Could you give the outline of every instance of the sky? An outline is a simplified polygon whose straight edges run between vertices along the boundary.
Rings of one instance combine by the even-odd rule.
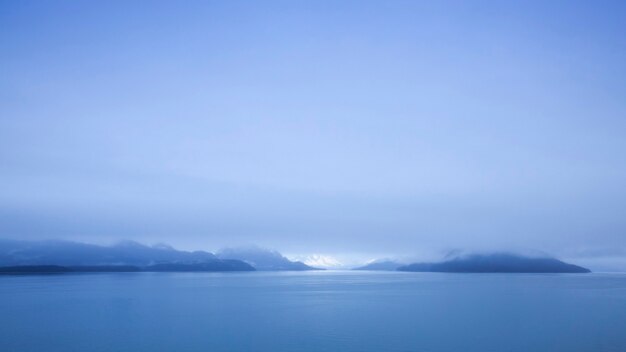
[[[216,250],[225,246],[257,244],[295,255],[325,254],[348,258],[390,256],[431,257],[450,250],[533,250],[609,269],[626,269],[626,3],[619,1],[20,1],[0,0],[0,237],[31,240],[56,238],[106,244],[127,238],[147,243],[166,242],[178,248]]]

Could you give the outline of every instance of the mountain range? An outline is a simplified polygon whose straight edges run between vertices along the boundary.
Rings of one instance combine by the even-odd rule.
[[[277,251],[254,246],[221,249],[215,254],[204,251],[181,251],[164,244],[148,246],[132,241],[123,241],[111,246],[105,246],[57,240],[42,241],[0,240],[0,272],[89,272],[148,271],[153,272],[174,271],[194,272],[209,271],[290,271],[323,270],[307,265],[303,262],[290,260]],[[572,264],[566,263],[555,258],[526,256],[512,253],[468,254],[454,254],[439,262],[426,262],[404,265],[396,261],[387,259],[375,261],[353,270],[401,271],[408,272],[506,273],[587,273],[591,270]]]
[[[277,251],[269,250],[254,246],[245,246],[247,247],[225,248],[217,252],[217,257],[221,259],[236,259],[241,260],[253,266],[255,269],[265,271],[280,271],[285,270],[294,271],[317,270],[323,270],[321,269],[312,267],[299,261],[292,261],[285,257]]]
[[[362,266],[354,268],[353,270],[361,270],[384,271],[394,271],[403,266],[404,264],[391,260],[383,259],[385,260],[380,260],[374,261]]]
[[[278,252],[257,247],[228,248],[220,251],[217,255],[204,251],[182,251],[163,244],[148,246],[132,241],[123,241],[111,246],[104,246],[59,240],[39,241],[0,240],[0,267],[4,267],[6,272],[25,272],[41,270],[45,272],[125,271],[242,271],[265,270],[318,270],[303,263],[289,260]]]
[[[195,251],[191,252],[178,250],[166,245],[147,246],[133,241],[123,241],[111,246],[104,246],[67,241],[52,240],[43,241],[0,240],[0,266],[21,265],[49,265],[72,266],[117,265],[123,265],[146,266],[161,263],[185,263],[190,264],[220,260],[213,253],[202,251]]]

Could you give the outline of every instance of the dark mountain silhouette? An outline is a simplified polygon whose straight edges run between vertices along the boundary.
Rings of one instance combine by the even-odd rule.
[[[268,271],[291,270],[295,271],[314,270],[324,270],[309,266],[301,262],[295,261],[291,261],[276,251],[269,250],[254,246],[247,246],[249,247],[227,248],[220,250],[217,254],[218,258],[223,259],[237,259],[242,260],[251,265],[258,270]]]
[[[379,261],[375,261],[360,267],[355,268],[352,270],[363,270],[384,271],[394,271],[405,264],[403,264],[390,260],[381,260]]]
[[[73,266],[67,268],[72,272],[138,272],[143,270],[140,267],[128,265],[103,265],[99,266]]]
[[[495,253],[491,254],[476,254],[458,257],[441,262],[433,263],[415,263],[397,268],[398,271],[429,272],[480,273],[589,273],[591,270],[575,265],[566,263],[554,258],[537,258],[508,253]]]
[[[31,241],[0,240],[0,266],[35,265],[86,266],[117,265],[123,265],[146,266],[161,263],[198,263],[219,260],[216,256],[211,253],[202,251],[189,252],[176,250],[171,247],[162,245],[148,246],[132,241],[124,241],[112,246],[103,246],[66,241]]]
[[[189,252],[185,251],[180,251],[166,245],[146,246],[136,242],[124,241],[112,246],[105,246],[65,241],[39,241],[35,242],[23,241],[0,240],[0,266],[33,266],[54,265],[68,268],[72,271],[92,272],[97,271],[138,271],[157,264],[185,264],[190,271],[254,270],[247,264],[241,261],[226,261],[219,259],[211,253],[202,251]],[[137,266],[137,270],[130,269]]]
[[[143,268],[143,271],[154,272],[199,272],[222,271],[255,271],[255,268],[247,263],[240,260],[235,260],[226,259],[222,260],[216,260],[209,262],[193,264],[169,263],[156,264]]]
[[[49,274],[58,273],[65,273],[72,272],[71,268],[61,266],[53,265],[33,265],[31,266],[12,266],[0,267],[0,274],[38,274],[51,273]]]
[[[14,266],[0,267],[0,274],[34,274],[57,273],[75,273],[112,272],[137,272],[141,271],[141,268],[134,266],[82,266],[70,267],[54,265],[26,265],[24,266]]]
[[[33,265],[0,267],[0,275],[5,274],[11,274],[15,275],[22,274],[39,274],[84,273],[139,272],[200,272],[233,271],[256,271],[253,267],[243,261],[235,260],[221,260],[217,259],[207,262],[191,264],[175,263],[164,263],[141,267],[125,265],[80,266],[70,266],[72,267],[53,265]]]

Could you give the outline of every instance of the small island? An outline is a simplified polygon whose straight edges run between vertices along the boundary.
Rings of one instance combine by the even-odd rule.
[[[572,264],[566,263],[555,258],[543,257],[529,257],[516,254],[506,253],[495,253],[491,254],[475,254],[464,256],[460,256],[446,261],[431,263],[415,263],[399,267],[397,271],[416,272],[434,272],[457,273],[587,273],[591,272],[589,269]]]

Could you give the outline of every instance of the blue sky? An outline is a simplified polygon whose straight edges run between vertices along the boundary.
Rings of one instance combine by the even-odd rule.
[[[217,249],[221,246],[254,243],[294,253],[355,253],[407,255],[458,248],[484,249],[511,248],[534,249],[569,257],[626,258],[626,27],[626,5],[617,1],[266,1],[177,2],[173,1],[4,1],[0,2],[0,232],[3,238],[62,238],[105,243],[121,239],[168,243],[185,248]]]

